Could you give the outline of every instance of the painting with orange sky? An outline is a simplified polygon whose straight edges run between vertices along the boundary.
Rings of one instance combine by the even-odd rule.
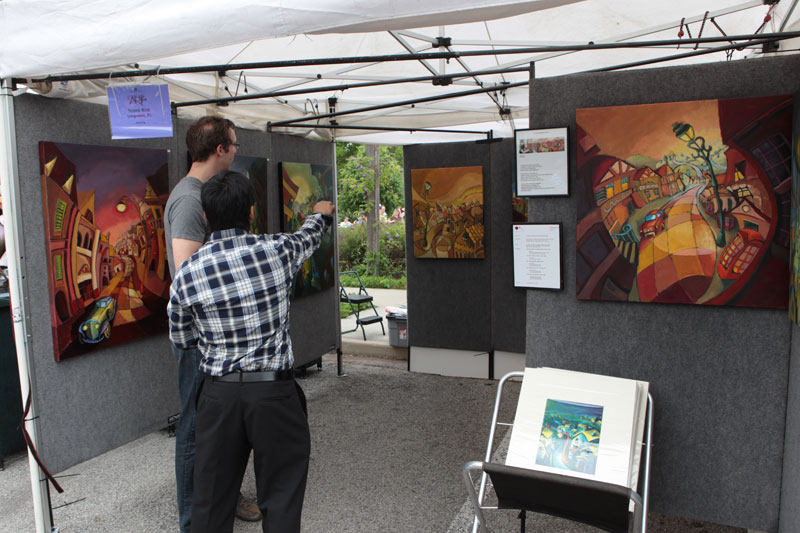
[[[485,259],[483,175],[481,166],[423,169],[412,169],[413,240],[415,257],[425,258],[462,259]]]
[[[786,308],[788,303],[791,202],[792,130],[792,99],[788,96],[693,101],[582,109],[576,111],[576,153],[578,214],[576,271],[578,299]]]
[[[168,192],[167,150],[147,149],[41,142],[39,148],[52,328],[55,359],[59,361],[80,354],[131,341],[144,336],[165,332],[167,328],[165,309],[168,297],[170,281],[164,236],[163,214]]]

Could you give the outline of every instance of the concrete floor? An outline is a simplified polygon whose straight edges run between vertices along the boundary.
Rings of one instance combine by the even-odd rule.
[[[468,461],[483,458],[497,383],[493,381],[408,373],[404,361],[344,356],[345,377],[337,377],[335,355],[324,356],[322,372],[312,368],[300,382],[308,395],[312,441],[312,452],[303,519],[303,532],[459,532],[468,530],[472,513],[461,478],[461,467]],[[177,531],[177,513],[174,501],[173,440],[166,431],[158,431],[58,474],[66,492],[60,495],[52,491],[53,519],[61,533]],[[34,526],[26,454],[8,456],[5,470],[0,472],[0,531],[11,533],[33,531]],[[650,514],[650,532],[733,533],[745,530]],[[528,513],[528,531],[589,532],[598,530],[558,519]],[[514,511],[495,511],[488,517],[493,531],[520,531]],[[507,401],[500,418],[510,421],[519,386],[512,383],[507,386]],[[243,491],[247,497],[256,497],[252,470],[245,476]],[[236,521],[236,533],[261,531],[259,524]]]

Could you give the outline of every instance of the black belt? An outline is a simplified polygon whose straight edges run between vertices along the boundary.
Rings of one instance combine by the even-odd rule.
[[[293,368],[288,370],[272,371],[253,371],[249,372],[237,371],[221,376],[208,376],[212,381],[231,382],[266,382],[290,380],[294,377]]]

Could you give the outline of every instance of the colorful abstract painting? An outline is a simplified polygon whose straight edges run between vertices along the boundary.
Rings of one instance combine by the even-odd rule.
[[[164,236],[163,213],[168,193],[167,150],[141,149],[42,142],[39,146],[53,341],[56,360],[60,361],[69,357],[165,332],[167,328],[165,309],[168,297],[170,280]]]
[[[512,222],[517,223],[528,222],[528,205],[527,198],[523,197],[517,196],[517,191],[516,180],[512,180]]]
[[[788,95],[756,98],[694,101],[577,110],[577,194],[578,212],[576,271],[578,299],[786,308],[789,294],[789,251],[791,224],[792,100]]]
[[[602,426],[603,406],[594,405],[551,399],[547,399],[536,458],[537,465],[569,470],[594,475],[596,469]]]
[[[298,229],[317,202],[323,200],[333,201],[335,186],[333,170],[330,165],[315,165],[304,163],[280,163],[283,191],[282,202],[282,231],[292,232]],[[333,287],[335,267],[333,234],[329,230],[323,237],[321,246],[303,266],[296,276],[292,291],[293,297],[299,297]]]
[[[412,169],[413,240],[415,257],[424,258],[445,258],[480,259],[485,258],[485,241],[483,179],[482,167],[462,167],[419,169]]]
[[[254,217],[251,223],[251,232],[257,234],[268,233],[268,207],[267,184],[267,170],[268,162],[267,158],[242,156],[237,154],[234,159],[231,165],[230,170],[241,173],[251,180],[254,190],[255,196]]]
[[[800,325],[800,107],[795,106],[793,110],[793,137],[792,142],[793,152],[792,157],[791,218],[791,243],[790,247],[791,253],[791,274],[789,304],[789,314],[792,321]],[[800,93],[796,93],[794,99],[800,98]]]

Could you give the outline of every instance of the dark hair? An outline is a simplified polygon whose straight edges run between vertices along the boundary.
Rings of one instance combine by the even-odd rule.
[[[234,228],[249,230],[250,226],[250,210],[255,198],[251,182],[242,174],[232,171],[228,171],[223,174],[214,176],[201,187],[201,201],[209,226],[210,231],[214,232]]]
[[[207,160],[216,150],[217,146],[222,145],[226,150],[232,143],[230,130],[234,129],[234,124],[229,120],[219,116],[207,116],[201,118],[193,123],[186,132],[186,143],[189,150],[192,162],[201,162]]]

